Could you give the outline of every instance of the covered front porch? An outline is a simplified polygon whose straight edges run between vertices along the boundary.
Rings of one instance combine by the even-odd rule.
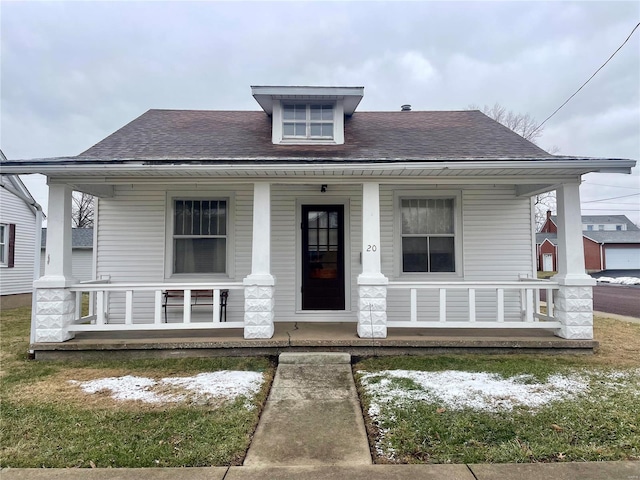
[[[212,338],[212,344],[243,339],[242,348],[299,348],[289,344],[291,322],[317,334],[322,347],[323,330],[312,327],[316,322],[332,332],[335,324],[342,335],[336,347],[370,349],[378,340],[393,347],[393,338],[407,342],[406,348],[432,348],[429,344],[414,346],[409,340],[443,336],[493,339],[496,331],[508,345],[518,345],[526,331],[535,338],[592,339],[591,278],[584,273],[578,183],[571,179],[555,187],[558,194],[559,246],[564,253],[557,276],[548,281],[534,279],[533,243],[520,238],[533,238],[530,196],[551,186],[519,172],[516,179],[486,178],[479,187],[477,178],[433,179],[418,180],[388,177],[383,181],[353,181],[325,175],[318,182],[332,182],[331,194],[314,187],[315,198],[309,192],[309,180],[264,180],[239,183],[244,190],[227,190],[228,205],[236,208],[237,239],[241,227],[246,240],[235,247],[236,272],[224,279],[199,280],[178,278],[161,271],[157,281],[123,281],[122,271],[135,280],[135,269],[147,268],[143,260],[129,266],[118,252],[127,251],[122,239],[110,239],[114,232],[126,237],[122,224],[137,229],[136,219],[151,215],[166,219],[140,229],[147,241],[162,237],[149,250],[170,251],[171,235],[165,224],[171,225],[171,195],[164,177],[157,186],[121,186],[124,180],[114,179],[111,187],[94,185],[89,178],[73,181],[60,179],[50,183],[49,237],[47,244],[45,275],[36,282],[36,303],[31,342],[35,350],[48,351],[46,345],[69,344],[59,351],[71,350],[86,339],[100,338],[117,350],[118,339],[136,338],[161,343],[161,338],[193,338],[196,344],[203,338]],[[290,249],[301,245],[296,231],[302,204],[343,205],[348,240],[344,240],[345,308],[336,312],[308,311],[295,302],[300,266]],[[450,197],[455,226],[451,244],[450,274],[412,276],[397,272],[398,249],[396,209],[409,185],[412,196]],[[108,199],[116,197],[134,218],[117,218],[118,230],[107,231],[109,238],[103,240],[98,217],[97,238],[109,251],[109,262],[101,263],[120,270],[120,279],[107,276],[88,283],[76,283],[70,275],[71,189],[80,188]],[[510,202],[518,204],[511,214],[520,233],[517,262],[511,261],[508,272],[498,260],[486,271],[479,259],[497,234],[478,222],[478,217],[497,223],[503,214],[490,208],[509,208]],[[215,179],[196,188],[221,191],[223,185]],[[219,303],[226,291],[230,297],[229,319]],[[275,252],[290,253],[290,266],[273,257]],[[137,210],[151,201],[159,203],[151,213]],[[89,314],[82,313],[82,296],[89,298]],[[286,309],[277,310],[278,297],[288,302]],[[549,301],[543,309],[540,299],[542,290]],[[274,225],[285,225],[289,230],[273,231]],[[174,304],[167,303],[167,292],[173,292]],[[277,268],[292,275],[273,275]],[[277,338],[287,332],[287,342]]]
[[[557,337],[551,331],[536,329],[520,329],[515,332],[508,328],[480,329],[435,328],[431,329],[390,327],[385,339],[364,339],[357,336],[354,323],[298,323],[285,322],[276,324],[273,338],[247,340],[243,338],[243,328],[186,330],[88,332],[78,332],[73,339],[63,342],[33,344],[35,358],[43,360],[86,359],[107,359],[116,351],[119,358],[161,358],[264,355],[275,356],[285,351],[298,352],[330,351],[347,352],[354,356],[411,355],[474,353],[495,354],[591,354],[598,348],[598,342],[593,340],[568,340]]]

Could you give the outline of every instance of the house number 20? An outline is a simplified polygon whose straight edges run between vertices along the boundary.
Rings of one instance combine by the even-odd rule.
[[[375,245],[368,245],[366,251],[369,252],[376,252],[377,250],[377,246]]]

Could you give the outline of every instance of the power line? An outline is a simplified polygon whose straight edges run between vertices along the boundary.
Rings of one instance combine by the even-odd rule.
[[[597,69],[586,82],[585,82],[561,105],[550,115],[537,127],[530,133],[533,134],[538,130],[551,118],[573,98],[585,86],[592,80],[595,76],[618,52],[628,41],[636,30],[640,25],[640,21],[633,29],[629,35],[626,39],[610,57],[606,60],[604,64]]]
[[[603,199],[593,200],[581,202],[584,203],[592,203],[605,201],[618,199],[621,198],[625,198],[629,197],[636,196],[640,195],[640,193],[635,193],[633,194],[620,196],[616,197],[612,197]]]
[[[640,190],[640,187],[628,187],[616,185],[611,185],[595,183],[588,182],[584,182],[581,184],[586,185],[593,185],[611,187],[618,188],[631,189]]]
[[[615,208],[611,207],[613,208],[581,208],[582,211],[606,211],[610,212],[613,211],[634,212],[639,211],[639,210],[627,208]]]

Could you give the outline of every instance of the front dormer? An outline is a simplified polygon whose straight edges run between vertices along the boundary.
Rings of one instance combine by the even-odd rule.
[[[353,114],[364,93],[364,87],[319,87],[297,86],[252,86],[252,92],[253,96],[263,109],[272,119],[272,143],[280,145],[300,145],[304,144],[321,145],[339,145],[344,144],[344,118]]]

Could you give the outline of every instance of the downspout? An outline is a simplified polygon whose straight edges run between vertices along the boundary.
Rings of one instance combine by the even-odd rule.
[[[42,233],[42,226],[43,214],[41,206],[36,203],[32,204],[36,211],[35,218],[36,233],[35,238],[34,268],[33,277],[34,282],[40,278],[40,268]],[[32,289],[32,306],[31,317],[30,340],[29,359],[35,359],[35,352],[31,347],[35,342],[36,313],[37,301],[37,297],[35,289]]]
[[[600,245],[600,267],[602,272],[604,269],[604,265],[603,248],[604,244],[602,242]]]

